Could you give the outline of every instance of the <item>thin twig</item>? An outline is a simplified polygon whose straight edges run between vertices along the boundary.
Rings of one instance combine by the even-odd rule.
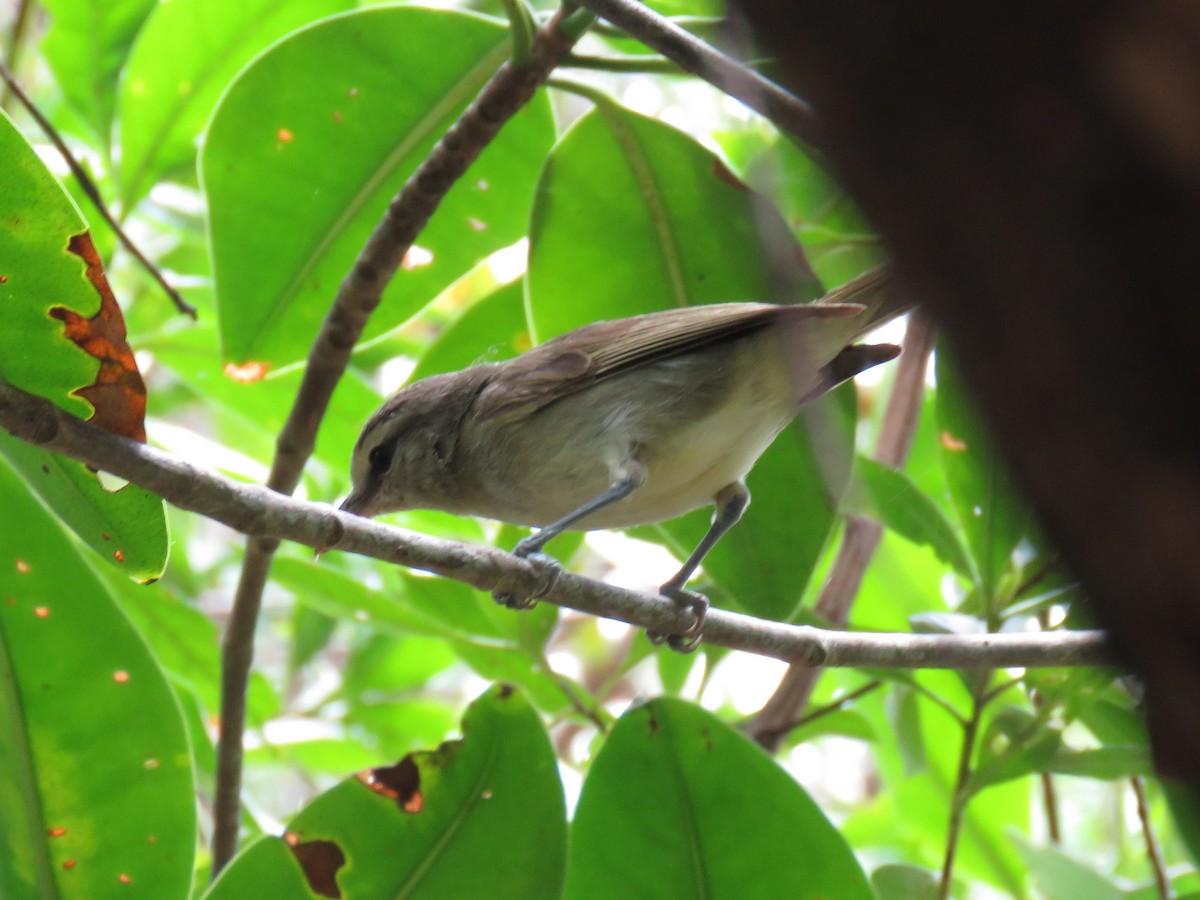
[[[984,705],[977,696],[973,700],[973,710],[964,730],[963,740],[955,786],[951,800],[950,813],[947,829],[947,836],[938,894],[939,900],[949,900],[953,869],[966,810],[969,800],[967,789],[971,773],[971,763],[973,756]]]
[[[879,680],[873,680],[855,690],[811,711],[789,723],[782,728],[783,735],[788,734],[825,716],[841,710],[848,704],[877,689],[884,684]]]
[[[911,447],[922,405],[928,361],[934,343],[936,329],[925,311],[918,307],[910,313],[896,376],[884,416],[875,456],[878,461],[896,467],[902,466]],[[874,522],[852,517],[847,523],[842,542],[828,579],[816,604],[815,612],[822,620],[836,627],[844,626],[867,567],[882,537],[882,527]],[[787,671],[775,693],[746,727],[747,733],[771,753],[786,736],[788,723],[796,720],[809,701],[820,672],[809,668],[793,667]]]
[[[558,572],[497,549],[432,538],[338,511],[327,505],[301,501],[261,486],[239,483],[150,446],[124,439],[67,413],[51,403],[0,381],[0,426],[18,438],[142,486],[180,508],[198,513],[256,538],[285,539],[323,550],[334,548],[452,578],[485,591],[538,597],[548,602],[662,632],[682,631],[690,622],[690,613],[660,595],[626,590],[564,571]],[[778,623],[716,609],[706,618],[705,643],[812,666],[851,666],[867,668],[969,668],[1050,667],[1112,664],[1103,632],[1087,631],[952,635],[844,632]]]
[[[393,200],[343,282],[313,344],[296,398],[278,440],[266,487],[285,496],[293,493],[314,447],[316,434],[333,392],[368,319],[410,247],[448,191],[505,124],[528,101],[591,21],[591,14],[561,10],[534,36],[528,67],[509,61],[502,65],[459,119],[451,126]],[[240,790],[247,689],[253,655],[254,632],[270,565],[281,535],[258,535],[249,541],[224,642],[221,699],[221,738],[218,744],[217,800],[214,813],[213,877],[236,853],[240,815]]]
[[[819,127],[813,109],[805,102],[750,68],[722,53],[677,25],[634,0],[576,0],[579,6],[589,9],[689,72],[696,75],[763,116],[810,148],[819,148],[821,144]]]
[[[4,62],[0,59],[0,76],[64,159],[83,191],[129,253],[137,260],[162,288],[179,311],[196,320],[198,312],[168,282],[156,265],[150,261],[134,243],[108,209],[96,185],[55,128],[26,94]]]
[[[1046,820],[1048,837],[1051,843],[1057,846],[1061,844],[1061,831],[1059,818],[1057,794],[1054,784],[1052,773],[1044,771],[1040,773],[1040,779],[1042,791],[1043,804]]]
[[[8,44],[0,58],[0,62],[4,62],[15,72],[18,68],[18,57],[23,46],[23,40],[28,22],[31,0],[20,0],[12,19],[12,26],[10,30]],[[11,89],[9,82],[5,81],[0,87],[0,109],[6,109]]]
[[[1143,779],[1139,777],[1130,778],[1130,784],[1135,797],[1137,812],[1146,844],[1147,856],[1153,871],[1159,897],[1164,898],[1171,898],[1175,896],[1160,846],[1155,835],[1152,825],[1148,800]]]

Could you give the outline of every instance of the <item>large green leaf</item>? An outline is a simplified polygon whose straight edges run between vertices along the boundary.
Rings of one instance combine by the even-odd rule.
[[[685,305],[744,300],[792,299],[821,292],[801,262],[803,255],[776,211],[734,179],[717,157],[681,132],[603,101],[569,130],[548,158],[534,206],[528,276],[528,304],[536,336],[543,340],[590,322]],[[792,613],[827,540],[835,515],[835,506],[849,472],[851,446],[844,413],[853,407],[851,395],[841,396],[849,404],[816,403],[769,449],[747,481],[754,499],[745,518],[705,559],[705,572],[748,611],[780,619]],[[709,511],[701,510],[665,526],[662,531],[641,530],[639,534],[664,541],[678,554],[688,554],[708,527]]]
[[[559,898],[566,855],[565,805],[553,750],[542,723],[522,695],[507,687],[493,688],[470,707],[463,721],[463,738],[430,751],[411,754],[395,765],[348,779],[310,804],[289,824],[286,838],[266,838],[250,846],[227,868],[205,896],[210,900],[253,896],[259,900],[291,900],[312,896],[437,898],[482,897]],[[315,893],[310,885],[325,885]]]
[[[51,25],[42,44],[42,51],[56,77],[61,91],[70,104],[94,129],[104,146],[108,145],[114,109],[116,105],[118,75],[139,29],[156,5],[155,0],[43,0],[42,5],[51,13]]]
[[[68,539],[7,465],[0,461],[0,631],[0,800],[0,897],[89,898],[120,896],[122,892],[170,900],[188,896],[197,834],[189,749],[182,718],[165,680],[145,646]]]
[[[537,339],[542,341],[587,323],[685,305],[737,301],[781,301],[816,298],[822,290],[803,262],[803,255],[777,211],[735,179],[719,158],[678,130],[604,101],[573,125],[549,155],[538,187],[531,228],[528,275],[529,307]]]
[[[240,75],[221,102],[208,131],[201,156],[201,170],[210,210],[210,229],[224,352],[227,358],[281,364],[303,357],[338,287],[395,193],[509,53],[508,30],[495,21],[461,13],[408,7],[382,7],[334,17],[296,33],[271,48]],[[537,172],[554,136],[548,102],[540,95],[512,120],[447,196],[420,237],[422,251],[391,285],[366,332],[376,336],[407,318],[480,259],[524,236]]]
[[[572,829],[566,896],[570,900],[617,897],[726,898],[871,898],[873,894],[849,846],[803,789],[756,745],[709,713],[683,701],[663,697],[625,714],[616,724],[593,763],[583,787]]]
[[[175,0],[157,5],[139,34],[125,69],[118,106],[121,150],[118,172],[122,203],[128,209],[149,190],[159,177],[194,163],[196,141],[224,89],[242,67],[269,44],[306,23],[353,7],[351,0]]]
[[[49,315],[52,308],[62,306],[87,319],[100,310],[101,297],[85,276],[88,266],[82,258],[67,249],[71,237],[86,233],[87,226],[77,208],[12,123],[0,111],[0,157],[6,162],[0,173],[0,298],[7,324],[0,332],[0,379],[44,397],[83,419],[93,414],[92,405],[75,392],[96,380],[100,363],[64,336],[63,322]],[[161,499],[131,484],[110,493],[84,465],[23,444],[5,433],[0,435],[0,453],[11,462],[54,512],[101,556],[141,582],[159,576],[165,566],[168,548],[165,518]]]

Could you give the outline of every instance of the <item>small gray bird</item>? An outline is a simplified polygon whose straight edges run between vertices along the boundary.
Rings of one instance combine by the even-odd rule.
[[[680,308],[585,326],[549,341],[513,359],[422,379],[395,393],[368,421],[354,449],[351,468],[353,489],[340,509],[365,516],[406,509],[435,509],[541,528],[517,544],[516,555],[532,555],[562,531],[619,528],[666,520],[712,503],[716,508],[709,532],[661,593],[694,612],[693,626],[669,639],[676,649],[691,650],[698,642],[709,601],[684,587],[706,554],[743,513],[750,499],[743,478],[802,405],[864,370],[898,355],[896,345],[853,345],[863,333],[905,310],[887,272],[876,268],[813,304],[782,306],[758,303],[734,303]],[[517,597],[496,596],[510,606],[529,605]]]

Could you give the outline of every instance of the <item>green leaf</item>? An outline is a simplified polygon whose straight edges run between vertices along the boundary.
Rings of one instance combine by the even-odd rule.
[[[587,774],[573,824],[566,894],[569,900],[623,896],[689,898],[852,898],[873,896],[863,872],[846,842],[802,788],[757,746],[707,712],[677,699],[658,699],[625,714],[613,728]]]
[[[0,875],[0,897],[117,897],[123,890],[153,897],[185,898],[190,886],[196,837],[194,790],[186,731],[172,693],[143,643],[54,520],[32,498],[11,469],[0,462],[0,616],[0,790],[0,832],[4,847]]]
[[[801,261],[803,257],[777,211],[735,179],[716,156],[680,131],[603,101],[570,128],[547,159],[537,190],[531,227],[528,277],[529,307],[537,340],[545,340],[590,322],[687,305],[735,301],[784,301],[815,298],[823,292]]]
[[[532,898],[559,898],[566,854],[565,806],[553,749],[541,722],[522,695],[506,687],[495,687],[470,706],[463,721],[463,739],[445,743],[436,750],[411,754],[394,766],[349,778],[308,805],[288,826],[289,839],[267,838],[242,851],[204,896],[212,900],[252,896],[264,900],[319,896],[367,897],[437,898],[490,896]],[[296,850],[322,842],[307,859],[310,876],[325,875],[326,891],[316,895],[306,887]]]
[[[210,213],[210,229],[224,354],[236,362],[290,363],[304,357],[338,287],[393,196],[509,53],[508,30],[497,22],[464,13],[408,7],[380,7],[328,19],[282,40],[243,71],[223,98],[208,131],[201,155],[201,170]],[[524,236],[537,171],[554,135],[546,97],[538,95],[506,126],[446,197],[419,238],[421,251],[392,283],[364,336],[375,337],[406,319],[479,260]]]
[[[194,164],[196,140],[229,82],[256,54],[291,31],[316,19],[352,8],[351,0],[173,0],[156,5],[132,48],[121,85],[119,108],[121,154],[117,174],[122,204],[129,210],[163,176]]]
[[[929,547],[943,561],[969,579],[972,575],[970,563],[954,528],[935,502],[918,488],[904,473],[860,455],[856,460],[853,481],[843,500],[843,509],[852,514],[869,517],[914,543]]]
[[[681,132],[603,101],[561,139],[548,159],[539,186],[533,215],[528,276],[528,304],[536,336],[543,340],[588,323],[685,305],[741,300],[793,299],[820,294],[820,287],[800,261],[803,256],[777,212],[735,180],[717,157]],[[754,499],[743,521],[722,540],[705,561],[705,572],[751,613],[782,619],[792,614],[833,527],[836,502],[849,472],[850,441],[846,415],[854,416],[851,387],[835,402],[812,404],[763,456],[747,481]],[[655,530],[643,529],[637,535],[664,542],[681,556],[689,553],[709,526],[710,512],[704,509]]]
[[[873,229],[844,188],[787,138],[773,135],[769,138],[758,130],[744,130],[716,136],[755,189],[775,199],[786,221],[790,224],[812,267],[824,283],[839,284],[886,261],[883,248]]]
[[[524,308],[523,283],[519,280],[502,287],[471,305],[442,331],[419,359],[410,379],[415,381],[430,375],[463,369],[481,361],[496,362],[514,357],[530,346]]]
[[[1017,846],[1026,862],[1034,882],[1046,897],[1055,898],[1086,897],[1090,900],[1121,900],[1127,895],[1111,881],[1087,865],[1072,858],[1057,848],[1035,848],[1019,840]]]
[[[51,26],[40,46],[66,100],[92,127],[104,146],[108,146],[117,92],[118,75],[140,27],[156,5],[155,0],[43,0],[42,4],[51,15]]]
[[[1163,779],[1160,784],[1170,809],[1172,820],[1175,825],[1181,841],[1190,855],[1193,864],[1200,863],[1200,793],[1194,785],[1189,785],[1178,781]]]
[[[899,864],[888,864],[879,867],[871,874],[871,883],[879,900],[936,900],[938,883],[936,874],[928,869]]]
[[[980,586],[986,598],[996,599],[1001,579],[1011,571],[1013,551],[1026,532],[1028,508],[1015,493],[1010,476],[992,445],[959,372],[953,366],[946,351],[940,350],[936,356],[937,408],[943,463],[951,493],[977,569]]]
[[[1045,768],[1057,774],[1072,775],[1110,781],[1138,776],[1149,776],[1154,774],[1154,768],[1149,749],[1146,745],[1119,745],[1074,751],[1062,750],[1051,758]]]
[[[979,759],[969,782],[969,791],[974,794],[988,786],[1050,769],[1062,746],[1062,735],[1059,729],[1039,721],[1031,710],[1023,707],[1010,706],[996,710],[991,717],[980,743]]]
[[[93,414],[92,406],[73,392],[95,382],[100,363],[65,337],[62,322],[48,315],[52,307],[63,306],[87,318],[98,312],[102,299],[86,277],[87,263],[66,249],[70,238],[88,230],[78,209],[5,114],[0,111],[0,156],[5,162],[0,180],[0,300],[7,324],[0,332],[0,379],[44,397],[83,419]],[[161,499],[131,484],[114,491],[105,490],[95,474],[76,461],[55,456],[1,434],[0,451],[63,522],[104,559],[140,582],[157,578],[165,567],[168,549],[165,515]]]

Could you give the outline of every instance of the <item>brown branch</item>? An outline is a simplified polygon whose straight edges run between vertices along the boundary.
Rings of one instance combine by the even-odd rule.
[[[305,372],[289,415],[278,438],[267,487],[282,494],[291,495],[314,448],[316,434],[335,387],[368,320],[412,244],[452,186],[515,113],[526,104],[578,38],[592,17],[559,13],[535,33],[530,66],[518,67],[510,60],[501,66],[457,121],[448,130],[395,197],[341,285],[309,353]],[[218,744],[217,795],[214,815],[213,866],[214,877],[236,852],[240,817],[239,804],[247,689],[253,656],[254,631],[271,562],[279,540],[265,535],[252,538],[248,544],[223,645],[220,740]]]
[[[70,457],[144,487],[179,508],[198,513],[254,538],[284,539],[322,550],[333,548],[449,577],[485,591],[535,596],[561,606],[663,632],[679,631],[690,625],[690,614],[665,597],[623,589],[564,571],[553,577],[536,563],[495,549],[433,538],[337,511],[330,506],[296,500],[264,487],[239,483],[152,447],[124,439],[74,417],[45,400],[0,382],[0,426],[22,440]],[[996,668],[1101,665],[1112,661],[1101,631],[1067,631],[1012,634],[934,635],[844,632],[778,623],[714,608],[706,621],[705,642],[809,666],[852,666],[876,668]]]
[[[55,147],[66,163],[83,191],[126,249],[143,267],[166,293],[178,311],[196,319],[197,312],[166,279],[158,267],[145,256],[132,240],[109,210],[97,186],[66,144],[57,130],[41,112],[20,86],[15,77],[2,60],[0,60],[0,77]]]
[[[607,20],[688,72],[694,74],[762,115],[778,127],[811,148],[820,147],[820,132],[814,111],[807,103],[747,66],[727,56],[664,17],[633,0],[575,0],[578,4]]]
[[[878,461],[896,467],[902,466],[911,447],[923,400],[926,371],[935,336],[935,328],[927,313],[919,307],[910,313],[896,376],[884,417],[875,457]],[[829,577],[815,606],[815,614],[836,628],[844,626],[867,567],[882,537],[882,528],[876,522],[850,517]],[[747,733],[771,753],[776,750],[809,701],[821,672],[807,667],[792,667],[785,674],[774,694],[746,727]]]
[[[1152,869],[1159,897],[1170,898],[1175,896],[1160,845],[1155,835],[1152,825],[1148,800],[1145,789],[1144,779],[1134,776],[1129,782],[1135,797],[1137,812],[1145,840],[1147,856]]]

